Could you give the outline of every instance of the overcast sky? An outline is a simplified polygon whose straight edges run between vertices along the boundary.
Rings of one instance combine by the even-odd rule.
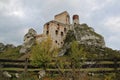
[[[51,20],[53,20],[54,16],[55,15],[61,12],[66,11],[72,16],[74,14],[78,14],[80,18],[80,23],[86,23],[90,26],[94,28],[96,32],[102,35],[103,35],[104,38],[106,43],[106,46],[111,47],[111,48],[120,50],[120,40],[119,42],[120,36],[120,0],[0,0],[0,42],[1,42],[5,44],[10,44],[19,45],[23,43],[23,38],[25,34],[28,30],[30,28],[34,28],[37,32],[38,34],[42,33],[43,27],[43,25],[47,22]]]

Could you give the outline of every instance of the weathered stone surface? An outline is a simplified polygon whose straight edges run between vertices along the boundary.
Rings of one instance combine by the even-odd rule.
[[[15,77],[18,78],[20,77],[20,74],[19,73],[15,73]]]
[[[66,41],[63,43],[65,43],[62,49],[59,53],[58,56],[63,56],[67,51],[68,48],[69,50],[71,42],[74,41],[74,40],[79,42],[79,44],[82,44],[87,46],[90,45],[94,46],[103,47],[104,49],[105,45],[105,42],[103,37],[99,34],[95,32],[93,28],[87,26],[89,25],[85,24],[80,24],[82,25],[78,24],[76,24],[72,26],[74,28],[72,30],[68,31],[66,38],[64,41]]]
[[[40,79],[45,76],[46,73],[45,70],[41,70],[37,73],[39,74],[38,77]]]
[[[3,74],[5,77],[11,78],[13,76],[10,74],[6,71],[4,71]]]
[[[24,42],[21,49],[20,48],[20,53],[27,53],[30,49],[30,48],[35,42],[35,37],[37,33],[34,29],[30,28],[32,29],[29,29],[27,34],[25,34],[24,38]]]
[[[58,56],[63,56],[67,51],[68,48],[69,50],[70,46],[70,42],[69,44],[65,43],[65,44],[59,53]]]
[[[75,29],[74,27],[74,35],[76,36],[76,40],[79,41],[80,44],[93,45],[98,46],[105,47],[105,42],[103,37],[99,34],[95,32],[94,33],[94,29],[90,27],[89,28],[87,24],[82,24],[80,25],[74,25]]]

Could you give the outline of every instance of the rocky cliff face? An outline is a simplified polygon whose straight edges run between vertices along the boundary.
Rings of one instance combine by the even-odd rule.
[[[67,51],[70,47],[71,42],[74,40],[80,42],[78,43],[86,46],[94,46],[104,48],[105,46],[105,42],[103,37],[99,34],[95,32],[93,28],[90,27],[86,24],[80,24],[82,25],[78,24],[74,24],[76,25],[72,25],[73,29],[69,31],[68,32],[65,40],[64,41],[65,44],[64,45],[58,56],[63,56]]]
[[[25,34],[24,38],[24,42],[21,49],[20,48],[20,53],[27,53],[30,49],[30,48],[35,42],[35,37],[37,33],[34,29],[32,29],[32,28],[27,31],[29,32]]]
[[[95,32],[93,28],[89,27],[88,26],[87,24],[83,24],[79,25],[81,24],[77,24],[75,25],[74,26],[74,34],[76,39],[80,44],[91,45],[98,46],[105,47],[105,42],[103,37],[99,34]]]

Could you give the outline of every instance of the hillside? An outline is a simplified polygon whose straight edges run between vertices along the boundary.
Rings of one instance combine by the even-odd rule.
[[[70,45],[72,41],[76,41],[78,42],[80,46],[84,48],[84,50],[88,52],[88,56],[96,55],[96,58],[110,58],[110,56],[113,57],[120,57],[120,52],[116,50],[114,50],[106,46],[105,45],[104,37],[101,35],[95,32],[93,28],[90,27],[86,24],[77,24],[79,25],[74,25],[74,29],[69,31],[68,32],[65,40],[64,41],[65,43],[63,47],[62,48],[61,53],[60,51],[59,56],[61,56],[66,55],[64,54],[70,52],[68,51],[70,47]]]

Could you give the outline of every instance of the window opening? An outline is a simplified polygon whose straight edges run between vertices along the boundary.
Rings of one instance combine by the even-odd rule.
[[[62,31],[61,34],[62,37],[64,35]]]
[[[64,28],[64,32],[66,32],[66,28]]]
[[[58,35],[58,30],[55,31],[56,35]]]
[[[46,31],[46,35],[50,34],[49,33],[49,31]]]

